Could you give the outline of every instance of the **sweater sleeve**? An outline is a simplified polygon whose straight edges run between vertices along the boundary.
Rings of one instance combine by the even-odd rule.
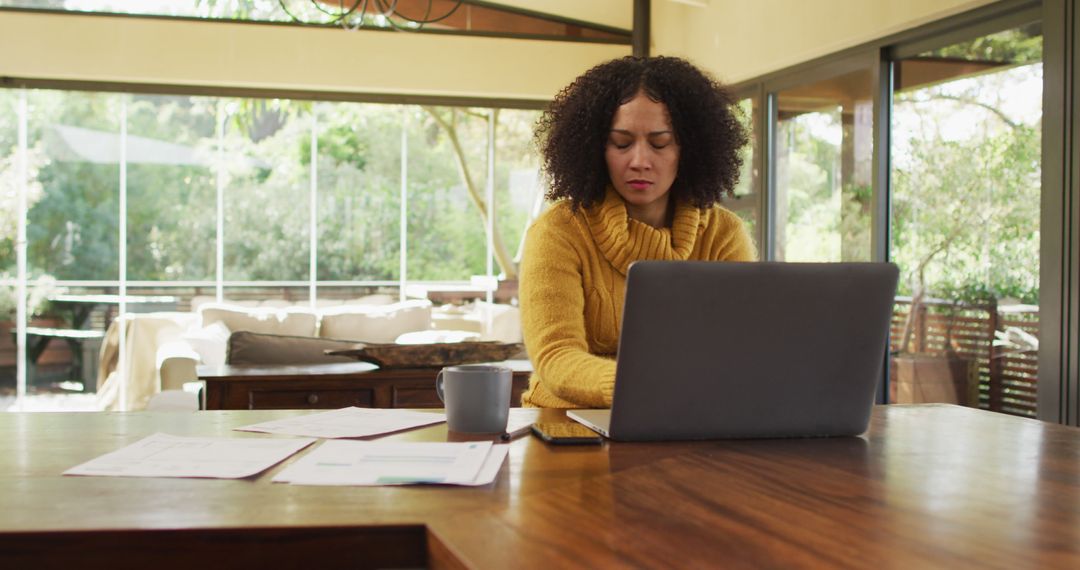
[[[706,233],[712,245],[709,259],[716,261],[757,261],[757,250],[744,222],[739,216],[728,210],[718,207],[711,212],[711,217]]]
[[[582,252],[573,245],[574,233],[577,229],[571,215],[564,211],[552,211],[539,219],[528,231],[522,262],[519,296],[521,305],[524,340],[541,386],[531,387],[538,397],[547,392],[563,401],[547,403],[540,398],[533,398],[537,405],[595,407],[610,407],[614,385],[615,361],[589,353],[584,315],[585,297]]]

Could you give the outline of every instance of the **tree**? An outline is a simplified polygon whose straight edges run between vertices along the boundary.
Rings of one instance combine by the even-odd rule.
[[[914,297],[900,346],[905,348],[911,336],[913,314],[927,296],[965,299],[1014,296],[1032,303],[1038,299],[1038,233],[1040,178],[1040,120],[1011,116],[993,94],[1003,92],[1003,85],[1017,84],[1042,69],[1030,66],[923,89],[898,97],[895,113],[903,124],[896,145],[904,152],[894,153],[893,190],[893,255],[907,276],[900,288]],[[969,132],[960,132],[947,118],[965,116]]]
[[[459,174],[471,200],[485,225],[491,223],[493,227],[498,227],[490,218],[488,205],[484,193],[475,181],[458,133],[459,116],[465,114],[479,118],[485,122],[490,121],[498,123],[499,114],[497,108],[488,116],[455,108],[439,109],[425,105],[424,110],[439,124],[452,147]],[[500,232],[494,229],[492,239],[493,253],[506,279],[517,279],[517,268],[507,250]]]

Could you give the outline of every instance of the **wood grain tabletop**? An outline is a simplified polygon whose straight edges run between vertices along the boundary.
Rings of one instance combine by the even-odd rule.
[[[876,407],[869,431],[862,437],[653,443],[606,443],[600,446],[555,447],[528,436],[516,439],[495,483],[485,487],[304,487],[270,483],[271,476],[299,455],[254,478],[235,480],[63,477],[61,471],[157,432],[200,436],[271,437],[232,431],[233,427],[305,412],[293,411],[227,411],[184,413],[122,413],[0,414],[0,565],[5,568],[83,566],[178,568],[227,560],[230,568],[436,567],[441,568],[672,567],[904,567],[1080,568],[1080,429],[947,405]],[[444,424],[386,436],[400,441],[450,441],[480,438],[447,432]],[[565,421],[562,411],[544,410],[545,421]]]

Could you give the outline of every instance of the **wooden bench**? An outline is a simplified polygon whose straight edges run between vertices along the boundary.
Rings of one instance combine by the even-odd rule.
[[[89,388],[89,383],[84,374],[84,361],[82,347],[83,343],[88,340],[102,340],[106,334],[102,331],[36,327],[26,327],[27,338],[28,384],[33,384],[37,373],[37,362],[53,339],[62,339],[68,344],[72,357],[72,363],[69,369],[69,379],[77,379],[82,381],[84,392]],[[12,330],[12,335],[17,335],[17,330]]]

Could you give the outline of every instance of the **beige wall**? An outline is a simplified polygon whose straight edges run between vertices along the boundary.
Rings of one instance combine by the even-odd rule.
[[[668,0],[654,0],[652,11],[652,54],[685,56],[717,75],[722,81],[736,83],[984,5],[991,4],[994,0],[707,0],[695,6]]]
[[[158,19],[0,12],[0,76],[51,79],[381,93],[392,93],[546,100],[584,70],[604,60],[630,53],[629,46],[438,35],[226,23],[211,23]]]

